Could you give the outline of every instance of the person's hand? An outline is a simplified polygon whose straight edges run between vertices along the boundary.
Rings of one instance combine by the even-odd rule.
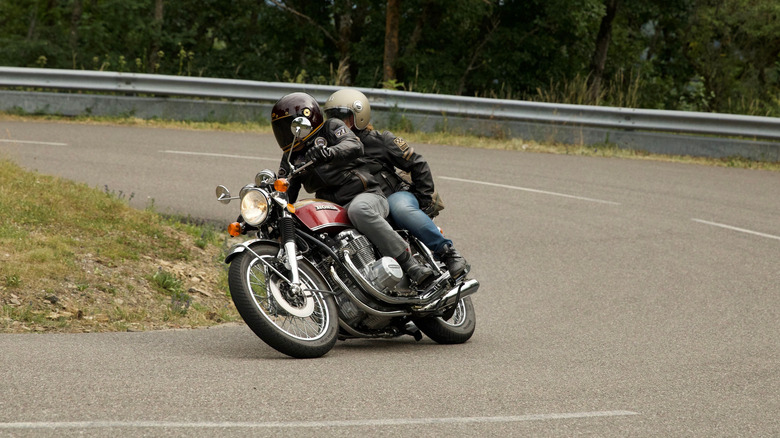
[[[315,163],[325,163],[329,161],[333,158],[333,154],[330,149],[323,145],[319,146],[315,145],[306,150],[305,157],[306,161],[311,161]]]

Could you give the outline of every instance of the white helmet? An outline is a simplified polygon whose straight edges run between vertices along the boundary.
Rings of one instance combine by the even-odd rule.
[[[342,89],[332,94],[327,100],[322,108],[327,118],[338,118],[343,120],[348,117],[351,112],[354,116],[354,124],[356,129],[361,130],[365,129],[368,125],[370,121],[371,109],[367,97],[360,91],[353,89]]]

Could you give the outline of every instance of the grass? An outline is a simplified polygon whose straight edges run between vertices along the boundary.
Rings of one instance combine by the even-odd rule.
[[[28,171],[7,160],[0,159],[0,250],[0,332],[49,331],[96,331],[204,326],[238,319],[227,294],[225,269],[221,260],[227,235],[208,225],[199,225],[160,215],[150,210],[140,210],[129,207],[127,200],[86,185]]]

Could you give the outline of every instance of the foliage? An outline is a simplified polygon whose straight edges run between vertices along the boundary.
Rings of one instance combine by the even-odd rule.
[[[412,91],[651,108],[780,115],[780,4],[775,0],[617,0],[617,12],[610,37],[601,93],[590,97],[587,92],[593,76],[592,60],[607,0],[401,0],[399,29],[400,51],[395,69],[396,77],[387,81],[382,80],[387,0],[332,0],[321,2],[302,0],[74,0],[63,1],[5,0],[0,3],[0,65],[137,72],[403,89]],[[163,5],[162,22],[155,19],[155,6]]]

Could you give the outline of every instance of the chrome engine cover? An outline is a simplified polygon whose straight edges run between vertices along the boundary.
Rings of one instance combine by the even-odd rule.
[[[381,259],[374,262],[366,268],[366,278],[373,283],[377,289],[386,292],[398,285],[404,275],[400,265],[396,260],[390,257],[382,257]]]

